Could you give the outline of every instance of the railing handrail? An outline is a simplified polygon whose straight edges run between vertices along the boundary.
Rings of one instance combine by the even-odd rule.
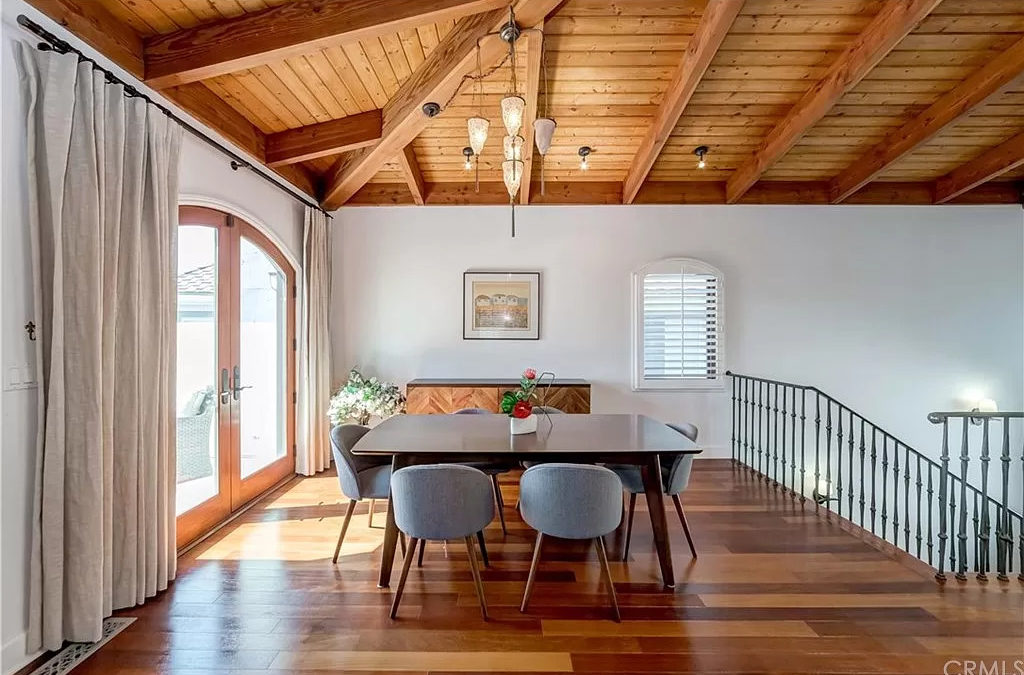
[[[739,378],[812,392],[871,425],[871,427],[911,453],[935,469],[942,470],[941,464],[920,452],[893,434],[882,428],[866,417],[815,386],[788,382],[739,373],[727,370],[725,374],[729,377]],[[997,412],[951,411],[949,412],[933,412],[928,415],[929,421],[938,424],[945,419],[974,418],[1024,418],[1024,412]],[[969,490],[982,496],[982,491],[963,478],[949,470],[950,477],[964,483]],[[989,494],[987,501],[1000,507],[1018,518],[1024,518],[1022,514],[1016,512],[1007,505],[1001,504]]]
[[[927,419],[934,424],[941,424],[944,420],[952,418],[955,419],[966,418],[977,419],[1024,418],[1024,412],[1020,411],[1005,412],[999,411],[992,412],[970,411],[949,411],[947,412],[937,411],[928,413]]]

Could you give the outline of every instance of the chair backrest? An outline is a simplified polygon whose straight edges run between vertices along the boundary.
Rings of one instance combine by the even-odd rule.
[[[391,492],[395,521],[399,529],[412,537],[435,540],[463,538],[482,530],[494,518],[494,500],[490,478],[479,469],[457,464],[437,464],[404,467],[391,476]]]
[[[550,414],[564,414],[564,411],[555,407],[538,405],[533,407],[534,412]]]
[[[349,499],[362,499],[357,473],[362,469],[374,465],[372,461],[368,463],[366,458],[358,457],[352,453],[352,449],[355,445],[365,434],[369,432],[369,428],[361,425],[347,424],[333,427],[331,431],[331,445],[341,490]]]
[[[523,519],[532,527],[542,533],[569,539],[589,539],[605,535],[617,528],[621,520],[622,500],[622,484],[618,476],[608,468],[594,465],[559,463],[537,464],[526,470],[520,478],[520,508]]]
[[[676,455],[668,469],[665,481],[665,488],[666,494],[672,495],[681,493],[687,488],[691,472],[694,455],[690,454]],[[699,431],[695,425],[687,423],[670,424],[668,426],[696,443]]]
[[[455,411],[451,414],[496,414],[492,411],[480,408],[470,407],[472,408],[465,408]]]

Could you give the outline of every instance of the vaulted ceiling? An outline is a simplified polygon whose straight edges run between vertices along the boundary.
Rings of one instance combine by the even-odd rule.
[[[541,162],[528,135],[530,176],[518,203],[999,203],[1020,201],[1014,182],[1024,174],[1024,2],[1009,0],[515,0],[517,21],[528,30],[517,43],[518,87],[528,101],[527,120],[544,113],[559,123],[544,163],[545,193],[540,195]],[[509,62],[478,84],[465,76],[477,73],[477,39],[483,71],[502,63],[508,48],[493,34],[507,19],[507,0],[29,0],[36,6],[330,208],[345,204],[438,203],[508,203],[501,177],[500,98],[509,89]],[[479,161],[479,191],[464,163],[467,118],[478,112],[492,120],[492,132]],[[441,103],[443,113],[430,120],[420,110],[426,101]],[[694,147],[708,145],[707,168],[697,168]],[[581,171],[577,149],[592,146],[588,171]]]

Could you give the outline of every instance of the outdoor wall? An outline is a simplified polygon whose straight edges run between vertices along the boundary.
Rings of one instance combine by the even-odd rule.
[[[923,451],[937,455],[938,431],[925,420],[929,410],[970,408],[979,397],[993,397],[1003,410],[1021,409],[1024,399],[1024,219],[1021,207],[875,207],[651,206],[529,207],[516,210],[517,236],[511,239],[509,207],[344,207],[335,215],[333,327],[336,381],[353,365],[402,385],[416,377],[510,377],[526,366],[592,381],[594,412],[635,412],[699,425],[707,456],[729,456],[730,392],[634,392],[631,388],[631,273],[643,264],[668,257],[690,257],[706,261],[724,272],[725,366],[735,372],[816,385]],[[463,272],[469,270],[541,271],[540,341],[463,341],[462,336]]]

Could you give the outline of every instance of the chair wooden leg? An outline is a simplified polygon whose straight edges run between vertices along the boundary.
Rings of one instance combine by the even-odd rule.
[[[358,500],[350,500],[342,526],[332,560],[335,565],[338,560],[343,541],[350,523],[357,501]]]
[[[417,538],[411,538],[411,545],[407,548],[399,583],[393,601],[390,613],[390,618],[395,620],[409,571],[415,552],[417,544]]]
[[[481,556],[485,567],[489,568],[489,558],[485,543],[483,531],[478,531],[476,536],[481,550]]]
[[[497,474],[492,474],[491,476],[494,494],[503,534],[507,535],[507,530],[504,512],[504,504],[499,485]]]
[[[420,539],[419,542],[418,560],[417,563],[418,567],[422,567],[423,563],[425,548],[425,539]]]
[[[368,527],[373,529],[373,521],[376,499],[370,499],[370,503],[368,513]]]
[[[628,553],[630,545],[633,524],[637,497],[636,493],[631,493],[629,497],[629,503],[627,517],[627,524],[624,544],[623,549],[622,561],[626,562],[628,558]]]
[[[401,551],[401,555],[404,557],[407,551],[407,543],[405,534],[399,531],[399,540]]]
[[[612,606],[615,622],[621,621],[617,599],[612,579],[604,541],[602,537],[596,537],[598,553],[604,578],[607,585]]]
[[[484,621],[488,620],[487,608],[479,569],[476,557],[475,547],[472,536],[466,536],[465,540],[470,566]]]
[[[680,500],[678,495],[672,495],[672,499],[679,517],[693,558],[696,559],[697,555],[688,525],[681,504]]]
[[[526,612],[535,581],[541,555],[542,545],[544,536],[542,532],[538,532],[536,537],[534,551],[523,598],[521,605],[520,612]]]

